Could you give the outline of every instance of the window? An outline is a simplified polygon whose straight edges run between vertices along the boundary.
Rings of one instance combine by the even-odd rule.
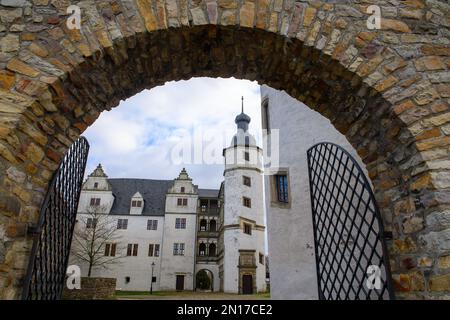
[[[90,206],[99,206],[100,204],[100,198],[91,198],[90,201]]]
[[[128,276],[126,277],[125,278],[125,282],[126,284],[130,283],[131,278]]]
[[[185,245],[184,243],[180,243],[179,246],[179,255],[184,256],[185,252]]]
[[[212,257],[216,256],[216,245],[213,243],[212,242],[209,246],[209,256]]]
[[[142,201],[140,200],[133,200],[132,203],[132,207],[136,207],[138,208],[142,207]]]
[[[118,222],[117,229],[126,230],[128,225],[128,219],[118,219]]]
[[[176,218],[175,224],[175,228],[178,229],[186,229],[186,218]]]
[[[138,252],[138,244],[128,244],[127,249],[127,256],[137,256]]]
[[[94,185],[94,189],[98,189],[98,182],[95,182]]]
[[[252,233],[252,225],[247,223],[244,223],[243,228],[244,226],[243,230],[245,234],[251,235]]]
[[[206,247],[205,243],[200,243],[199,248],[199,255],[201,256],[205,256],[206,254]]]
[[[273,207],[285,209],[290,209],[292,200],[290,198],[290,193],[289,168],[278,168],[278,172],[270,176],[269,180],[270,182],[270,206]]]
[[[264,262],[265,258],[264,254],[259,253],[259,263],[263,265],[264,265]]]
[[[207,221],[204,219],[203,218],[200,222],[200,231],[206,231],[207,227]]]
[[[250,156],[249,152],[244,151],[246,152],[244,152],[244,157],[245,161],[250,161]]]
[[[208,208],[209,205],[209,201],[204,199],[200,199],[200,204],[201,212],[206,212]]]
[[[270,126],[269,107],[269,102],[267,98],[262,104],[262,113],[261,111],[262,119],[262,129],[266,129],[268,134],[270,131]]]
[[[147,225],[147,230],[157,230],[158,222],[158,220],[148,220]]]
[[[243,197],[243,205],[246,207],[251,208],[251,199],[246,197]]]
[[[86,228],[95,228],[97,224],[97,219],[95,218],[87,218],[86,224]]]
[[[243,184],[249,187],[251,187],[251,178],[246,176],[243,176]]]
[[[209,224],[210,228],[209,226],[209,230],[212,232],[215,232],[217,228],[216,220],[211,220]]]
[[[108,256],[115,257],[116,253],[116,244],[114,243],[110,244],[108,243],[106,244],[105,245],[105,256]]]
[[[187,206],[187,200],[189,199],[185,198],[178,198],[177,201],[177,205],[180,206]]]
[[[185,191],[185,187],[181,187],[181,193],[184,193]]]
[[[154,244],[149,244],[149,247],[148,256],[152,257],[154,254]]]
[[[278,202],[287,203],[289,202],[288,195],[288,182],[287,175],[282,174],[284,175],[276,175],[275,178],[276,184],[277,198]]]
[[[110,252],[110,244],[105,244],[105,256],[109,256]]]
[[[160,245],[158,244],[149,244],[148,256],[150,257],[154,256],[155,257],[159,257],[160,249]]]
[[[184,255],[185,249],[185,244],[183,243],[174,243],[173,250],[173,255],[185,256]]]

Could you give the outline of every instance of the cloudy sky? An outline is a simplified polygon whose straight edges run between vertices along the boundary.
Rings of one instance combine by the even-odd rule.
[[[139,94],[124,101],[115,109],[103,112],[99,118],[84,134],[91,146],[86,173],[90,173],[100,162],[110,178],[137,178],[170,179],[177,177],[180,170],[185,167],[196,184],[203,188],[218,188],[223,177],[222,149],[228,146],[236,129],[234,119],[241,110],[241,96],[244,96],[245,111],[252,119],[250,130],[260,143],[261,120],[260,115],[260,91],[258,83],[245,80],[227,79],[195,78],[188,81],[170,82],[163,86],[144,91]]]

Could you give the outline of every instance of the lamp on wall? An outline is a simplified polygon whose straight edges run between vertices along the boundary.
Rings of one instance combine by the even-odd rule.
[[[151,281],[150,294],[152,294],[153,290],[153,276],[155,263],[153,262],[152,261],[151,268]]]

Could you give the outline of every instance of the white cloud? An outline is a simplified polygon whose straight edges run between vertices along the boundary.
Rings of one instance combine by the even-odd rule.
[[[163,86],[144,91],[139,94],[124,101],[115,109],[102,113],[99,118],[84,134],[91,144],[87,173],[91,172],[98,163],[102,163],[109,176],[113,178],[125,177],[134,178],[172,179],[177,176],[182,167],[186,168],[196,184],[203,188],[218,188],[223,178],[223,164],[210,165],[202,164],[174,164],[171,157],[173,146],[180,144],[184,146],[191,144],[191,139],[186,139],[187,133],[201,131],[212,138],[221,154],[222,148],[227,147],[236,128],[234,120],[241,108],[241,96],[245,97],[245,111],[252,119],[249,131],[259,134],[261,129],[260,110],[260,93],[258,84],[247,80],[200,78],[195,78],[188,81],[170,82]]]

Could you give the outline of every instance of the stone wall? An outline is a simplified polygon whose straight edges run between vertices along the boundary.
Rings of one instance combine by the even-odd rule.
[[[65,287],[63,291],[63,300],[93,300],[112,299],[115,297],[116,283],[116,278],[95,278],[81,277],[81,290],[70,290]]]
[[[450,96],[450,6],[443,0],[375,0],[336,2],[312,0],[83,0],[31,0],[9,1],[0,1],[0,298],[19,299],[30,251],[31,240],[27,233],[29,224],[35,223],[49,180],[67,149],[98,117],[101,112],[117,106],[120,100],[169,81],[201,76],[246,78],[282,90],[324,115],[348,139],[366,165],[388,230],[394,233],[389,247],[392,257],[392,266],[399,296],[407,298],[445,298],[449,293],[450,271],[444,263],[450,254],[450,158],[449,100]],[[66,26],[67,6],[75,3],[81,8],[81,30],[71,30]],[[382,12],[381,29],[367,29],[367,9],[370,4],[378,5]]]

